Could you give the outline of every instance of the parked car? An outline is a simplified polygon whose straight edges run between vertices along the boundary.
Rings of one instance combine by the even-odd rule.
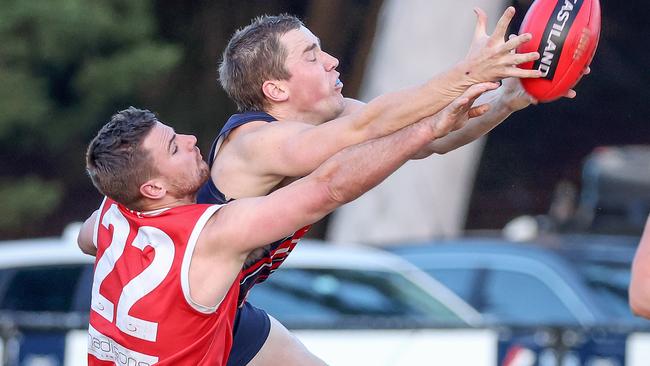
[[[634,254],[633,242],[639,238],[576,235],[556,237],[535,243],[514,243],[503,239],[469,238],[395,246],[392,251],[408,260],[446,285],[484,315],[487,321],[494,323],[521,326],[553,325],[576,326],[613,325],[624,324],[641,326],[650,325],[646,321],[633,317],[627,306],[627,287],[629,283],[631,261]]]
[[[479,325],[481,316],[454,293],[401,258],[381,250],[359,246],[339,246],[311,240],[302,240],[297,251],[290,256],[267,284],[255,287],[248,298],[250,302],[265,309],[283,323],[293,328],[347,327],[352,328],[412,327],[413,325],[446,326]]]
[[[282,267],[265,283],[252,291],[249,299],[290,326],[309,348],[332,365],[357,365],[361,364],[410,365],[421,359],[434,357],[439,360],[460,360],[461,364],[493,365],[496,358],[497,334],[491,330],[471,328],[481,322],[481,316],[451,291],[401,258],[375,249],[359,247],[340,247],[304,240]],[[86,365],[87,331],[92,278],[93,258],[80,252],[74,242],[75,235],[73,229],[68,235],[58,238],[0,242],[0,358],[9,366]],[[472,353],[463,352],[469,344],[473,349]],[[427,346],[407,348],[407,344]]]

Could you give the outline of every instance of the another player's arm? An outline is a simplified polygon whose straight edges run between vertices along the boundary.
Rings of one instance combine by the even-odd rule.
[[[83,224],[78,235],[77,242],[80,249],[83,253],[88,255],[95,256],[97,251],[97,249],[93,241],[93,235],[95,223],[98,215],[98,210],[96,210],[87,218]]]
[[[522,94],[515,97],[508,96],[509,91],[503,91],[510,87],[509,83],[520,83],[515,79],[505,79],[503,87],[491,92],[483,94],[476,102],[478,107],[461,116],[453,116],[444,110],[431,118],[442,119],[456,117],[462,120],[457,122],[461,127],[445,136],[430,143],[413,157],[420,160],[433,154],[444,154],[472,142],[486,134],[501,123],[512,113],[525,107],[534,101],[521,90]]]
[[[488,92],[480,96],[475,103],[473,108],[465,110],[463,114],[452,113],[454,105],[450,105],[435,115],[427,118],[448,125],[454,125],[453,131],[431,142],[414,156],[413,159],[421,159],[434,154],[443,154],[465,145],[484,135],[504,121],[510,114],[529,105],[533,100],[521,90],[503,92],[504,87],[497,90]],[[346,103],[345,113],[353,113],[363,107],[364,103],[350,98]],[[507,84],[519,83],[515,78],[504,79],[504,86],[511,87]],[[514,93],[521,94],[513,97]]]
[[[649,216],[642,236],[633,261],[631,275],[631,280],[629,290],[629,304],[632,311],[635,315],[650,319],[650,218]]]

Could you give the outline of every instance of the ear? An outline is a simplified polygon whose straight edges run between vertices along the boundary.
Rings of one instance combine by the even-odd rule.
[[[263,94],[272,102],[282,102],[287,100],[289,96],[288,89],[284,83],[280,80],[268,80],[263,82],[262,88]]]
[[[166,194],[166,189],[160,180],[152,179],[147,181],[140,186],[140,192],[144,197],[149,199],[156,200],[163,198]]]

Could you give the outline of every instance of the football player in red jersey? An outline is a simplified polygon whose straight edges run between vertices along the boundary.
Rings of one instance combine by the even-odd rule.
[[[330,157],[312,173],[263,197],[239,199],[224,205],[195,204],[197,191],[209,176],[209,170],[197,147],[195,136],[177,134],[173,128],[160,122],[151,112],[132,108],[117,113],[100,131],[90,144],[87,153],[87,171],[97,189],[107,197],[89,222],[93,229],[81,232],[81,240],[88,236],[97,249],[93,281],[88,348],[89,365],[150,364],[171,365],[225,365],[230,351],[242,266],[251,252],[318,220],[337,207],[356,198],[379,183],[427,144],[457,128],[458,115],[465,115],[478,95],[499,85],[495,83],[475,84],[451,104],[450,118],[443,120],[429,118],[387,136],[346,148]]]

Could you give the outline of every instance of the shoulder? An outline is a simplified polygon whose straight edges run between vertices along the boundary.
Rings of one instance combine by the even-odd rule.
[[[231,143],[237,141],[247,148],[255,149],[259,149],[265,146],[274,146],[279,142],[286,142],[288,138],[315,126],[302,122],[282,120],[272,123],[268,123],[261,121],[257,121],[251,122],[234,129],[226,140]]]

